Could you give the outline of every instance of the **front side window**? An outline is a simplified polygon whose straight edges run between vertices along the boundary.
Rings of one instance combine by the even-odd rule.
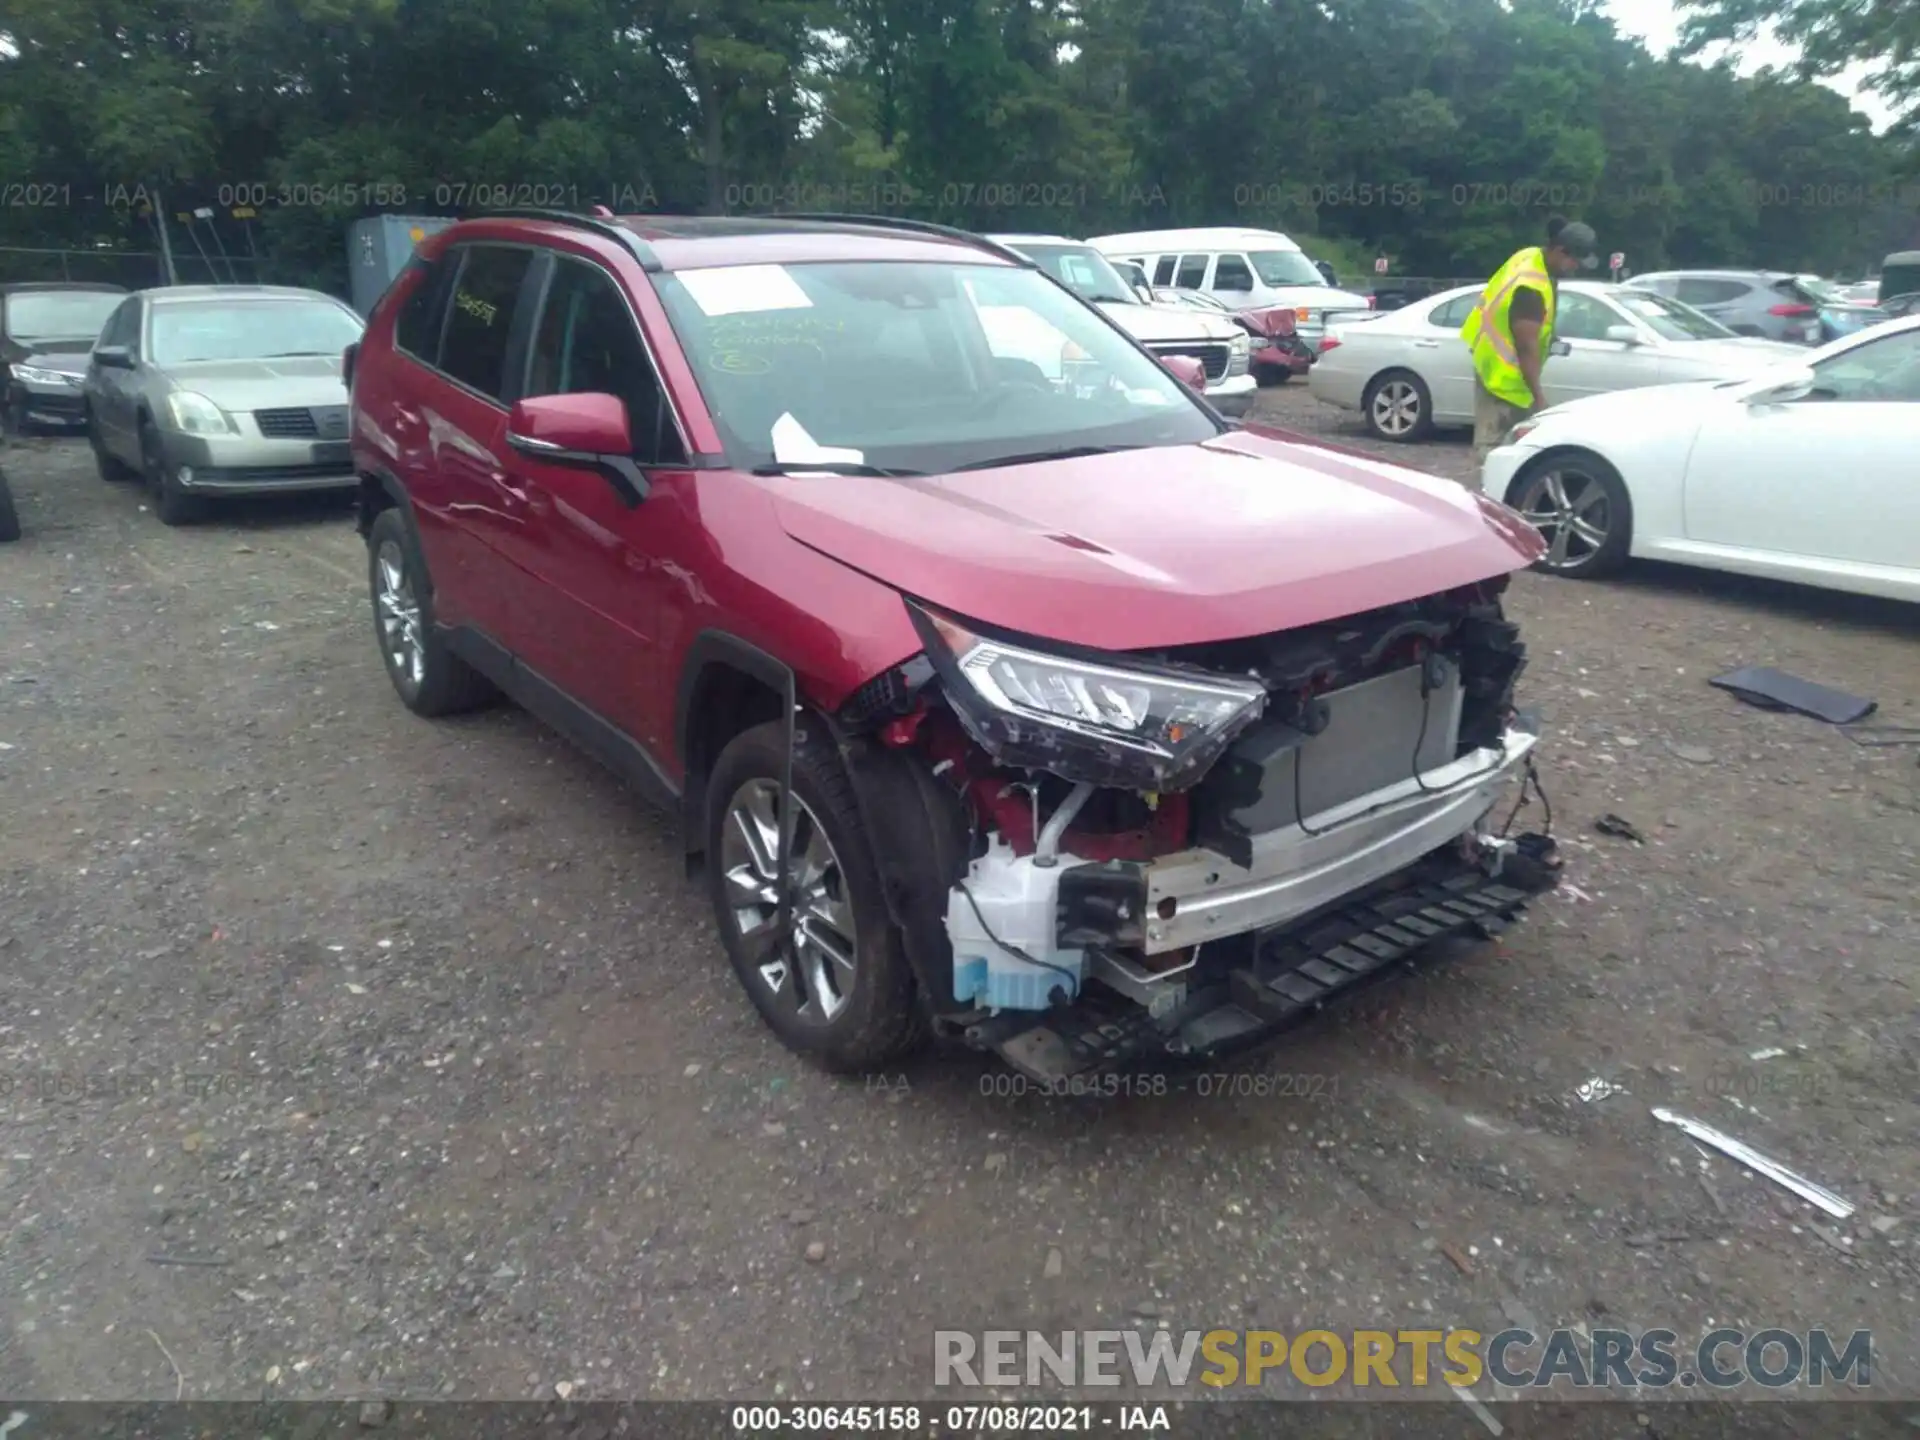
[[[1169,255],[1158,258],[1153,271],[1153,282],[1156,287],[1170,287],[1173,283],[1178,257]]]
[[[445,315],[443,302],[450,262],[434,263],[417,254],[408,261],[402,276],[418,276],[395,318],[394,344],[399,348],[432,365],[438,364],[441,332]]]
[[[1252,272],[1245,257],[1237,254],[1223,254],[1218,257],[1213,285],[1215,289],[1233,291],[1250,291],[1254,288]]]
[[[1605,340],[1608,327],[1616,321],[1612,313],[1592,297],[1570,292],[1563,292],[1558,296],[1554,326],[1555,338],[1591,340]]]
[[[1434,326],[1455,332],[1461,329],[1480,297],[1479,292],[1468,292],[1455,297],[1437,306],[1430,312],[1429,320]]]
[[[1674,291],[1676,298],[1689,305],[1712,305],[1728,303],[1745,295],[1749,287],[1742,282],[1722,279],[1683,277],[1676,283]]]
[[[1180,256],[1175,282],[1178,288],[1195,289],[1201,288],[1204,284],[1210,257],[1204,254]]]
[[[126,298],[122,293],[87,291],[20,291],[6,297],[1,312],[7,338],[30,346],[60,342],[91,344],[97,340],[106,324]]]
[[[492,245],[469,246],[452,288],[440,351],[439,369],[476,392],[498,400],[505,392],[505,367],[514,312],[534,252],[522,248]]]
[[[1253,252],[1247,257],[1263,285],[1270,287],[1301,286],[1325,287],[1326,279],[1301,251],[1266,250]]]
[[[635,458],[645,464],[684,464],[687,459],[652,364],[622,292],[611,276],[594,264],[563,257],[557,263],[545,297],[530,354],[526,393],[531,396],[590,393],[616,394],[625,405],[635,445]]]
[[[340,356],[347,346],[360,340],[364,326],[358,315],[347,307],[325,298],[231,299],[202,301],[162,301],[152,306],[146,359],[159,367],[210,361],[248,361],[311,356]]]
[[[1861,403],[1920,402],[1920,330],[1910,330],[1857,345],[1814,365],[1817,382],[1809,399]]]
[[[662,275],[657,288],[734,465],[747,469],[817,460],[930,473],[1064,448],[1185,444],[1212,437],[1219,429],[1177,381],[1094,310],[1032,270],[1000,265],[850,262],[703,268]]]

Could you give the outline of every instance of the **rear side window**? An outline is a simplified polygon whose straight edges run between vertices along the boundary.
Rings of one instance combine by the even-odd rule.
[[[513,321],[522,285],[534,255],[531,250],[491,245],[465,247],[464,260],[451,288],[437,369],[479,393],[498,400],[505,392],[505,372]]]
[[[1679,280],[1675,288],[1675,298],[1691,306],[1724,304],[1744,296],[1750,287],[1743,282],[1735,280],[1688,277]]]
[[[423,276],[408,295],[395,319],[395,346],[430,364],[437,364],[444,309],[443,303],[446,280],[453,267],[444,261],[437,264],[417,255],[409,260],[397,284],[414,275]]]
[[[1180,288],[1203,288],[1209,257],[1205,254],[1180,256],[1175,284]]]
[[[1457,332],[1465,323],[1470,313],[1480,299],[1480,295],[1469,293],[1457,297],[1440,305],[1430,312],[1429,321],[1433,326]]]
[[[1158,258],[1153,271],[1153,284],[1157,287],[1167,287],[1172,285],[1178,258],[1170,255]]]

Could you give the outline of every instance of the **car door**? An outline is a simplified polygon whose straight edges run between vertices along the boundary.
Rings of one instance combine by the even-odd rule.
[[[1652,383],[1657,374],[1657,362],[1638,348],[1606,337],[1609,328],[1627,321],[1595,296],[1562,289],[1557,298],[1552,340],[1566,342],[1566,353],[1547,357],[1541,375],[1548,405],[1556,405],[1587,396]]]
[[[88,400],[96,419],[107,452],[131,464],[138,461],[138,446],[134,423],[135,406],[132,392],[133,370],[103,365],[92,359],[87,379]],[[95,348],[122,346],[137,354],[142,302],[136,297],[121,303],[104,327]]]
[[[463,618],[518,655],[538,637],[527,615],[529,581],[515,559],[524,551],[523,534],[530,517],[509,478],[506,421],[512,398],[508,362],[517,336],[529,322],[532,300],[526,282],[537,252],[529,246],[481,241],[459,247],[449,259],[454,266],[430,381],[420,386],[413,422],[420,432],[414,443],[430,476],[432,502],[442,520],[441,546]]]
[[[658,754],[668,747],[671,706],[662,703],[658,633],[661,597],[673,576],[690,574],[680,540],[697,534],[688,446],[637,317],[619,280],[593,258],[548,251],[536,281],[542,293],[529,334],[523,392],[530,396],[590,393],[614,394],[625,403],[635,447],[633,457],[650,483],[646,500],[631,506],[605,476],[590,469],[558,464],[515,450],[507,458],[508,479],[529,522],[521,530],[523,562],[534,582],[538,639],[524,657],[529,665],[578,702]]]
[[[1433,419],[1440,424],[1463,423],[1472,419],[1474,404],[1474,374],[1470,349],[1459,334],[1480,296],[1478,292],[1468,292],[1433,307],[1409,339],[1414,367],[1426,382],[1433,402]],[[1357,328],[1380,323],[1372,320]]]
[[[1805,558],[1815,564],[1853,564],[1902,568],[1920,582],[1920,490],[1913,459],[1920,454],[1920,328],[1874,336],[1814,365],[1815,390],[1805,398],[1784,403],[1714,404],[1689,456],[1684,484],[1685,531],[1690,541]]]

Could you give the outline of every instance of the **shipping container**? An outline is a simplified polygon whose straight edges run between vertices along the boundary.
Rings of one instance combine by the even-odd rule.
[[[349,229],[348,242],[352,306],[364,317],[368,315],[380,296],[403,269],[418,241],[455,223],[452,218],[381,215],[356,221]]]

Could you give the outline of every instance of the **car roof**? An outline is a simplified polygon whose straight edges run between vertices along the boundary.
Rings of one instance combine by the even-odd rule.
[[[14,282],[0,283],[0,294],[68,291],[77,292],[127,294],[125,287],[108,283],[69,281],[48,282]]]
[[[1184,229],[1118,233],[1094,237],[1088,242],[1101,249],[1114,248],[1166,251],[1178,250],[1243,249],[1257,244],[1270,248],[1299,250],[1299,246],[1282,232],[1247,227],[1199,227]]]
[[[1017,247],[1021,245],[1057,245],[1093,248],[1089,242],[1056,235],[1040,234],[1019,234],[993,233],[983,237],[999,244]]]
[[[340,304],[346,303],[324,292],[298,287],[240,284],[219,284],[215,285],[186,285],[154,287],[138,292],[142,298],[161,303],[167,303],[202,300],[245,300],[299,298],[324,298]]]
[[[1639,273],[1631,278],[1642,280],[1652,278],[1687,277],[1710,278],[1736,278],[1747,279],[1757,277],[1773,280],[1784,278],[1793,278],[1797,272],[1757,269],[1713,268],[1682,268]]]
[[[647,243],[663,271],[735,265],[877,260],[1006,265],[1014,262],[996,252],[993,241],[958,231],[898,227],[882,219],[790,219],[782,217],[701,217],[636,215],[616,217],[616,222]]]

